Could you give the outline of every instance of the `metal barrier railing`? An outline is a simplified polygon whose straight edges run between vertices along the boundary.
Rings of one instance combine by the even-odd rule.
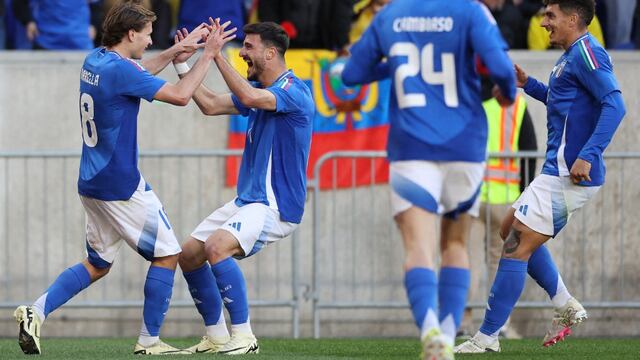
[[[11,308],[34,301],[64,268],[84,258],[84,212],[77,196],[76,182],[80,153],[75,151],[0,152],[0,308]],[[235,188],[225,187],[225,159],[241,156],[242,150],[198,150],[194,151],[145,151],[140,154],[140,170],[164,204],[178,239],[182,241],[198,223],[214,210],[235,196]],[[296,231],[291,241],[285,241],[257,256],[239,262],[246,278],[250,306],[290,308],[292,334],[296,339],[300,333],[300,252]],[[141,307],[147,263],[131,249],[121,249],[110,274],[70,301],[65,307],[92,308],[110,308]],[[190,307],[194,306],[184,281],[175,281],[171,307]]]
[[[378,184],[372,171],[370,185],[355,187],[355,180],[350,188],[337,188],[335,180],[330,190],[321,190],[319,181],[313,182],[313,253],[312,286],[308,295],[312,302],[313,333],[315,338],[320,337],[320,312],[330,309],[394,309],[407,307],[402,278],[402,243],[391,217],[388,186]],[[640,289],[625,287],[626,283],[639,280],[640,263],[626,261],[625,251],[631,243],[626,237],[637,232],[635,224],[626,220],[625,214],[639,211],[625,200],[626,194],[640,193],[640,185],[634,172],[624,171],[633,162],[640,166],[640,153],[607,153],[607,182],[595,197],[584,208],[579,210],[559,236],[548,244],[567,286],[589,308],[640,308]],[[341,169],[336,165],[338,160],[351,159],[353,165],[356,160],[370,159],[372,168],[375,161],[386,156],[385,151],[339,151],[326,154],[317,161],[313,170],[314,178],[318,179],[323,167],[332,166],[334,180]],[[552,306],[543,293],[529,284],[517,306],[523,308],[540,308]],[[520,152],[511,154],[489,154],[496,158],[544,158],[544,153]],[[484,300],[470,302],[469,307],[484,308],[489,283],[485,280],[483,286],[485,293],[478,296]],[[527,173],[536,169],[525,169]]]

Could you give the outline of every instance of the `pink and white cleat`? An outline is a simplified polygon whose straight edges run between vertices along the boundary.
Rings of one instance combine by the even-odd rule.
[[[564,306],[555,309],[555,313],[552,322],[551,327],[547,332],[543,340],[543,346],[548,347],[553,345],[560,341],[563,341],[565,337],[569,336],[572,332],[571,328],[587,319],[587,313],[583,306],[574,298],[572,296]]]

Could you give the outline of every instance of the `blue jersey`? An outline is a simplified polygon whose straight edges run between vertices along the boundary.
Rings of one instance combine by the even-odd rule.
[[[267,89],[276,97],[276,109],[272,111],[248,108],[241,104],[236,97],[231,97],[240,114],[249,118],[244,150],[238,180],[236,205],[241,206],[251,203],[262,203],[279,210],[281,220],[300,224],[306,198],[306,172],[311,141],[313,120],[315,113],[315,105],[309,88],[289,70],[282,75]]]
[[[351,57],[343,73],[343,81],[348,84],[370,81],[370,72],[375,71],[377,65],[386,57],[393,83],[390,100],[390,127],[388,145],[388,156],[391,161],[404,160],[460,161],[481,162],[486,158],[487,123],[480,93],[480,81],[475,69],[474,54],[478,54],[489,69],[494,79],[509,98],[515,98],[515,77],[512,64],[505,52],[506,46],[492,16],[485,6],[475,1],[465,0],[394,0],[378,14],[362,37],[351,49]]]
[[[556,176],[568,176],[572,165],[578,157],[591,163],[591,182],[583,181],[580,185],[597,186],[604,184],[605,167],[602,155],[606,146],[610,141],[621,119],[621,115],[610,120],[608,117],[601,121],[604,100],[609,94],[620,91],[613,70],[609,55],[593,36],[587,33],[574,42],[561,56],[550,74],[548,87],[540,82],[530,77],[524,87],[528,94],[546,103],[547,107],[547,121],[548,133],[546,159],[541,173]]]
[[[157,91],[164,85],[165,81],[151,75],[136,62],[104,48],[96,48],[86,57],[80,75],[80,110],[83,144],[78,183],[78,190],[81,195],[106,201],[121,200],[128,200],[137,188],[140,180],[140,174],[138,169],[137,120],[141,97],[151,102]]]
[[[93,48],[93,42],[89,36],[90,16],[89,2],[96,2],[85,0],[32,0],[33,6],[33,16],[38,28],[40,34],[36,39],[37,44],[46,49],[77,49],[88,50]]]

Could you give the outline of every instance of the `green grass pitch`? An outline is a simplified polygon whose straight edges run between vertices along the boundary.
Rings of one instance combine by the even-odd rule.
[[[261,347],[260,355],[235,356],[234,359],[248,358],[253,359],[316,359],[320,360],[339,359],[419,359],[420,348],[417,339],[304,339],[298,340],[261,338],[259,342]],[[539,339],[515,340],[502,341],[503,352],[498,354],[460,355],[456,359],[475,359],[514,360],[527,359],[583,359],[606,360],[640,359],[640,339],[591,339],[571,338],[551,348],[541,348]],[[15,339],[0,339],[0,359],[70,359],[74,360],[87,359],[140,359],[145,357],[132,355],[132,350],[135,339],[82,339],[46,338],[42,340],[43,352],[42,356],[29,356],[23,355]],[[167,339],[168,343],[180,347],[187,347],[194,344],[198,339]],[[200,354],[187,356],[163,356],[162,359],[181,358],[211,358],[211,355]]]

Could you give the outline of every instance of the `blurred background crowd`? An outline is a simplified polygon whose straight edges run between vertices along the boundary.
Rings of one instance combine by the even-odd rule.
[[[153,27],[153,49],[163,49],[171,46],[175,29],[184,27],[190,30],[212,15],[230,21],[240,29],[237,41],[241,42],[244,35],[241,30],[244,24],[259,21],[273,21],[282,25],[291,37],[291,48],[324,49],[345,52],[349,44],[356,41],[377,12],[392,0],[137,0],[155,12],[158,18]],[[19,50],[58,50],[89,49],[100,45],[102,20],[110,8],[120,0],[0,0],[0,49]],[[492,12],[510,49],[546,50],[550,46],[547,31],[540,27],[543,8],[542,0],[482,0]],[[588,29],[609,49],[640,49],[640,7],[637,0],[599,0],[597,5],[596,17]]]

